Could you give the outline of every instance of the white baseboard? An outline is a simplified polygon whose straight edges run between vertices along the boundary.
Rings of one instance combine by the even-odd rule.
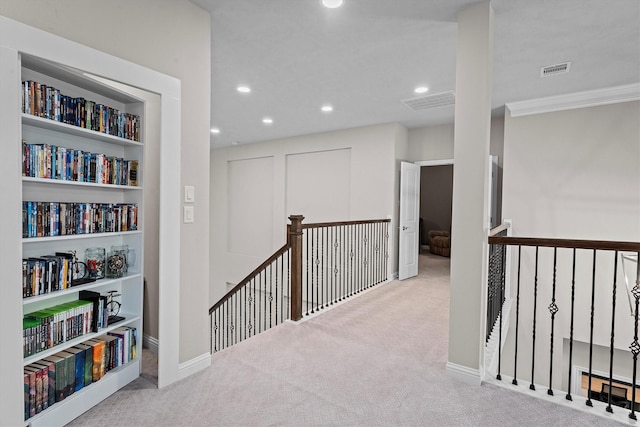
[[[202,370],[205,369],[211,365],[211,354],[207,352],[201,355],[186,362],[180,363],[178,369],[178,379],[181,380]]]
[[[446,367],[446,371],[449,376],[470,385],[481,385],[481,374],[479,370],[475,369],[449,362],[447,362]]]
[[[148,335],[143,335],[143,348],[145,348],[150,350],[157,355],[159,350],[159,340],[156,338],[152,337]]]

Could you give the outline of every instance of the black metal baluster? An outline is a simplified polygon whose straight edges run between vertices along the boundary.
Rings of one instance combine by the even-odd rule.
[[[363,232],[363,259],[362,264],[363,268],[362,287],[363,290],[369,288],[369,276],[368,272],[369,262],[369,235],[368,224],[362,224]]]
[[[596,251],[594,248],[593,253],[592,280],[591,304],[590,325],[589,357],[589,370],[588,381],[587,398],[586,405],[591,407],[593,404],[591,400],[592,371],[593,353],[593,344],[594,322],[594,315],[595,293],[596,269]]]
[[[272,326],[273,314],[273,277],[272,264],[270,264],[269,267],[269,328],[273,327]]]
[[[501,381],[501,356],[502,340],[503,308],[504,293],[505,271],[506,245],[502,245],[501,248],[502,257],[501,262],[501,271],[500,278],[501,282],[500,293],[500,302],[501,300],[499,311],[499,330],[498,355],[498,368],[497,379]]]
[[[389,249],[389,224],[387,221],[385,224],[384,252],[384,272],[385,280],[388,278],[389,274],[388,268],[389,258],[388,247]]]
[[[551,324],[550,347],[550,362],[549,379],[549,383],[548,387],[547,394],[553,396],[554,394],[552,388],[553,359],[554,334],[554,330],[555,316],[558,311],[558,308],[555,302],[556,285],[557,263],[557,248],[554,246],[553,270],[552,289],[552,301],[548,308],[551,314]]]
[[[241,318],[241,338],[243,340],[247,338],[247,332],[246,328],[247,328],[246,316],[247,310],[246,289],[246,285],[240,289],[241,310],[240,314]],[[244,317],[244,324],[242,321]]]
[[[343,266],[344,242],[342,232],[342,226],[337,226],[336,233],[336,237],[338,244],[336,256],[337,258],[336,288],[336,295],[337,299],[336,302],[342,301],[342,295],[343,275],[344,271]]]
[[[252,336],[256,334],[257,332],[256,309],[257,304],[258,306],[258,298],[256,292],[256,279],[254,276],[252,279],[252,302],[253,314],[251,324],[252,328],[251,329],[251,334]]]
[[[519,318],[520,298],[520,289],[521,267],[521,250],[522,248],[519,244],[518,249],[518,262],[517,281],[516,304],[516,315],[515,336],[514,359],[514,373],[512,383],[514,385],[518,385],[517,376],[517,366],[518,344]]]
[[[360,223],[358,226],[358,263],[357,292],[358,294],[362,290],[363,276],[363,266],[362,262],[363,258],[363,237],[362,226]]]
[[[571,306],[570,323],[570,333],[569,350],[568,385],[568,390],[566,395],[566,399],[572,401],[571,391],[572,371],[573,367],[572,366],[573,346],[574,336],[574,316],[575,294],[575,283],[576,261],[576,248],[573,249],[572,264]]]
[[[315,309],[314,298],[314,269],[316,264],[315,261],[315,235],[316,229],[309,229],[309,233],[311,238],[311,291],[311,313],[313,314]]]
[[[218,307],[215,311],[215,313],[214,313],[216,317],[215,322],[215,332],[216,330],[215,337],[215,350],[218,351],[220,350],[220,307]]]
[[[349,282],[347,288],[347,297],[351,297],[351,289],[353,281],[353,273],[354,275],[353,266],[354,249],[353,244],[354,240],[353,231],[353,225],[350,225],[348,230],[349,236]]]
[[[282,266],[283,260],[282,255],[276,260],[275,277],[275,312],[276,326],[280,323],[278,319],[278,283],[279,285],[278,276],[278,261],[280,264],[280,266]]]
[[[333,281],[333,297],[331,300],[331,304],[338,303],[338,274],[340,271],[338,268],[338,235],[340,230],[335,227],[331,227],[331,238],[333,242],[333,275],[332,273]]]
[[[232,335],[232,345],[237,343],[237,301],[236,294],[234,293],[231,298],[232,302],[231,305],[233,309],[233,312],[231,313],[232,317],[232,323],[231,327]]]
[[[538,277],[538,257],[539,249],[536,245],[535,258],[535,264],[534,287],[534,301],[533,314],[532,337],[532,348],[531,379],[531,383],[529,387],[531,390],[535,390],[534,374],[535,360],[535,350],[536,328],[536,321],[537,299]]]
[[[210,316],[210,353],[213,354],[214,342],[214,330],[213,313],[210,313],[209,318]]]
[[[225,323],[225,338],[227,339],[227,343],[225,347],[229,347],[229,327],[231,326],[229,320],[229,302],[228,300],[223,304],[224,308],[225,317],[227,320]]]
[[[618,251],[616,250],[614,254],[614,272],[612,288],[612,309],[611,328],[610,347],[609,382],[608,405],[606,411],[612,413],[613,409],[611,405],[612,397],[612,392],[613,388],[612,384],[613,378],[613,368],[614,346],[615,317],[616,305],[616,296],[617,290],[616,286],[617,276],[617,265]]]
[[[306,249],[305,257],[306,261],[306,300],[307,310],[306,314],[308,317],[309,313],[310,296],[309,291],[310,282],[309,273],[310,266],[309,251],[309,243],[310,239],[309,235],[310,233],[307,228],[307,232],[303,235],[306,241],[306,245],[302,245],[307,248]]]
[[[640,351],[640,344],[638,341],[638,312],[640,301],[640,251],[637,255],[637,264],[635,285],[632,290],[632,293],[635,299],[634,324],[634,340],[629,347],[633,355],[633,379],[632,386],[631,407],[631,411],[629,415],[630,419],[636,420],[637,418],[635,414],[636,398],[637,362],[637,358]]]

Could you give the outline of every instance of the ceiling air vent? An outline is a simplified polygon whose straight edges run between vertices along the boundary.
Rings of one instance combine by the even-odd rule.
[[[570,68],[571,62],[567,62],[558,64],[546,66],[541,68],[541,77],[545,77],[547,76],[559,74],[568,73]]]
[[[452,105],[455,103],[455,95],[453,91],[449,91],[436,94],[411,98],[400,101],[410,109],[414,111],[427,110],[425,109],[437,108]]]

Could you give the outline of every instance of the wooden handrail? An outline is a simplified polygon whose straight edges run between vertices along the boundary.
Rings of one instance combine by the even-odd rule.
[[[346,221],[330,222],[318,223],[314,223],[302,224],[302,229],[314,228],[318,228],[338,226],[353,225],[365,224],[378,223],[390,222],[390,219],[376,219],[372,220],[368,220]]]
[[[488,244],[520,246],[529,246],[567,248],[603,250],[619,251],[640,252],[640,242],[607,241],[595,240],[560,239],[550,238],[533,238],[517,237],[495,236],[488,236]]]
[[[391,221],[390,219],[381,219],[331,222],[320,223],[302,224],[303,217],[299,215],[293,215],[289,217],[292,223],[287,225],[287,240],[285,244],[231,289],[208,310],[210,315],[270,264],[283,254],[290,249],[292,250],[291,263],[291,279],[300,281],[301,277],[301,264],[302,256],[301,237],[303,229],[330,227],[337,226],[354,225],[378,223],[387,223]],[[294,313],[301,313],[301,283],[293,283],[291,290],[292,307]],[[294,320],[301,318],[301,314],[290,317]],[[299,239],[296,246],[295,238]]]
[[[209,314],[211,314],[241,288],[245,285],[267,266],[276,260],[276,259],[289,250],[290,246],[288,241],[284,246],[279,249],[272,255],[255,269],[241,281],[236,285],[229,291],[217,302],[209,309]]]

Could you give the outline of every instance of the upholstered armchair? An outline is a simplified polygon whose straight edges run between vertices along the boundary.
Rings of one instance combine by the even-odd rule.
[[[442,256],[449,257],[451,245],[450,240],[450,232],[446,231],[436,230],[432,230],[428,232],[428,239],[430,252]]]

